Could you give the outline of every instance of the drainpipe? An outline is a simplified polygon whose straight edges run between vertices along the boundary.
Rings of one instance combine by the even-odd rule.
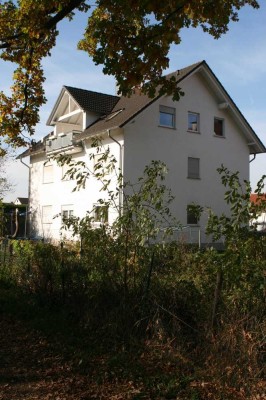
[[[19,225],[19,221],[18,217],[19,215],[19,211],[17,207],[15,210],[15,231],[12,235],[11,238],[16,238],[16,237],[18,233]]]
[[[23,161],[22,158],[23,157],[19,157],[21,163],[24,165],[29,169],[30,169],[30,166]]]
[[[30,171],[30,166],[23,161],[22,157],[19,157],[21,163],[28,168],[29,172],[28,181],[28,204],[26,208],[25,219],[24,236],[25,240],[27,236],[27,229],[28,219],[28,215],[30,200],[30,175],[31,169]]]
[[[119,147],[119,167],[123,178],[123,145],[117,141],[114,137],[112,137],[110,133],[110,129],[107,130],[108,136],[108,137],[116,143]],[[121,216],[121,212],[123,204],[123,192],[122,188],[119,188],[119,199],[118,197],[119,205],[119,216]]]
[[[250,163],[254,161],[256,157],[256,154],[253,154],[253,158],[248,162]]]

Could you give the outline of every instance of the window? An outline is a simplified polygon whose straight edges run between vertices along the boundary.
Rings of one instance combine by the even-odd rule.
[[[73,205],[63,205],[61,208],[61,212],[62,222],[63,222],[74,216],[74,212],[73,207],[74,209]]]
[[[223,119],[215,118],[214,119],[214,131],[215,135],[222,137],[224,136],[224,121]]]
[[[67,171],[68,171],[72,168],[67,164],[63,164],[62,167],[62,180],[66,181],[71,179],[69,175],[68,173],[67,175]]]
[[[194,132],[199,132],[199,114],[197,113],[189,112],[188,115],[188,130]]]
[[[188,178],[195,179],[200,179],[200,160],[201,159],[197,158],[188,157]]]
[[[51,205],[47,205],[42,207],[42,223],[45,224],[51,224],[52,222],[52,207]]]
[[[160,105],[160,112],[159,125],[162,126],[171,128],[175,128],[175,108]]]
[[[49,162],[45,162],[43,166],[43,183],[52,183],[53,181],[53,164]]]
[[[107,152],[105,153],[98,153],[93,156],[94,162],[94,171],[96,174],[105,175],[109,174],[113,169],[115,163],[114,161],[114,157],[110,157]]]
[[[96,205],[94,208],[94,221],[100,223],[108,223],[108,206],[102,205]]]
[[[187,224],[190,225],[197,225],[199,221],[199,217],[191,205],[188,205],[187,208]]]

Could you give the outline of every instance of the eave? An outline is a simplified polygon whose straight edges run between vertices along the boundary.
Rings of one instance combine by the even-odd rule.
[[[205,61],[199,66],[198,70],[214,92],[217,100],[218,108],[226,110],[231,116],[238,126],[244,135],[250,154],[257,154],[266,152],[266,148],[257,135],[246,119],[230,96],[216,76],[212,71]]]

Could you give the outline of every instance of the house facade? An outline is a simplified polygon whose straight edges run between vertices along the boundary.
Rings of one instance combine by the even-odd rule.
[[[207,215],[203,214],[199,221],[192,218],[187,211],[187,206],[193,203],[212,208],[215,213],[229,212],[224,200],[224,190],[217,170],[222,164],[232,171],[239,171],[241,179],[249,179],[249,163],[250,155],[265,152],[266,148],[262,143],[205,61],[204,61],[175,72],[180,87],[185,94],[178,102],[172,100],[171,96],[157,96],[151,99],[137,91],[129,98],[110,95],[64,86],[46,124],[53,127],[52,132],[25,152],[20,157],[30,156],[30,174],[29,191],[31,236],[58,240],[62,234],[62,218],[73,216],[83,217],[100,204],[99,199],[104,199],[108,194],[100,191],[102,184],[90,175],[87,180],[85,188],[72,192],[77,182],[65,178],[66,166],[59,166],[53,158],[60,154],[70,155],[74,161],[84,161],[91,172],[100,153],[92,144],[93,139],[100,136],[103,150],[109,148],[110,155],[116,158],[116,169],[121,171],[125,181],[135,182],[143,173],[144,168],[153,160],[160,160],[166,164],[169,170],[166,183],[175,198],[172,205],[172,213],[185,229],[178,233],[185,241],[194,242],[211,240],[205,234]],[[111,225],[122,208],[123,196],[118,196],[116,207],[109,209],[105,219]],[[115,190],[117,183],[117,170],[109,173],[110,189]]]

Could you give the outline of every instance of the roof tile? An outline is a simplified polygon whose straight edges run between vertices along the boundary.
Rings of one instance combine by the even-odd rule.
[[[89,111],[93,111],[100,114],[109,114],[120,98],[117,96],[110,95],[92,91],[72,87],[68,86],[64,86],[71,96],[75,99],[82,109]]]

